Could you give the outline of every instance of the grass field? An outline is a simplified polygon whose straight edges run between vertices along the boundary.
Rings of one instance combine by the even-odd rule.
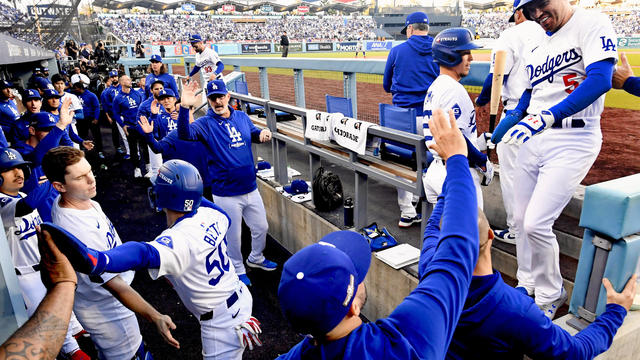
[[[605,103],[605,107],[623,108],[627,109],[640,110],[640,102],[638,98],[621,90],[611,90],[607,95]],[[325,53],[290,53],[288,57],[313,58],[336,58],[355,59],[355,52],[327,52]],[[305,78],[316,78],[320,79],[343,80],[343,74],[339,72],[305,70],[304,73]],[[633,69],[635,75],[640,75],[640,49],[624,49],[620,51],[625,53]],[[382,75],[368,74],[357,74],[357,81],[360,82],[382,84]],[[473,53],[477,61],[487,61],[491,50],[485,49],[473,51]],[[386,59],[389,51],[371,51],[367,53],[367,59]],[[268,74],[293,75],[293,70],[289,69],[285,69],[269,68]],[[242,67],[240,71],[251,72],[256,72],[259,70],[255,67]],[[474,93],[478,93],[481,87],[473,87],[469,86],[467,90]],[[265,54],[256,56],[264,57],[280,57],[280,54]],[[227,71],[233,68],[228,66]],[[359,54],[360,60],[363,56]]]

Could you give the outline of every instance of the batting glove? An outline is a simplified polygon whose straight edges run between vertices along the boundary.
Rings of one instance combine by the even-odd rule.
[[[495,145],[491,140],[492,137],[492,133],[486,132],[480,135],[477,140],[477,146],[478,150],[482,151],[486,151],[488,149],[495,149]]]
[[[483,186],[490,186],[488,185],[492,182],[494,175],[494,167],[488,158],[485,164],[484,169],[482,167],[476,166],[476,168],[480,173],[483,176],[480,183]]]
[[[251,316],[248,320],[239,325],[235,326],[236,333],[240,342],[242,346],[247,347],[251,350],[253,350],[255,346],[262,346],[262,343],[258,337],[262,332],[260,327],[260,323],[255,317]]]
[[[544,110],[538,115],[529,115],[522,120],[510,130],[508,132],[502,140],[507,144],[511,144],[520,145],[527,141],[533,136],[551,127],[555,120],[553,114],[548,110]]]
[[[515,110],[511,110],[506,112],[506,116],[502,119],[500,121],[497,126],[494,130],[492,134],[491,141],[493,144],[497,144],[501,142],[505,134],[514,126],[519,122],[522,117],[522,112]]]
[[[76,271],[90,275],[99,275],[103,273],[109,261],[107,256],[102,252],[89,248],[73,235],[60,227],[51,223],[46,222],[40,225],[43,229],[47,230],[51,235],[61,252],[66,255]]]

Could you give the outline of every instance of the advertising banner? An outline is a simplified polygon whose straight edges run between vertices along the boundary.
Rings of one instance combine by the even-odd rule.
[[[235,5],[230,4],[226,4],[222,6],[222,11],[225,12],[234,12],[235,10]]]
[[[333,49],[333,43],[307,43],[306,46],[306,50],[309,51],[332,51]]]
[[[366,49],[369,50],[389,50],[392,48],[393,42],[391,41],[370,41],[366,43]]]
[[[184,3],[181,7],[181,9],[182,11],[191,12],[195,11],[196,8],[194,4],[188,3]]]
[[[273,12],[273,6],[269,5],[263,5],[260,10],[263,12],[268,13]]]
[[[622,37],[618,38],[618,47],[631,48],[640,48],[640,37]]]
[[[291,52],[302,52],[303,50],[302,43],[291,43],[290,42],[288,51]],[[282,48],[280,44],[279,43],[275,43],[275,52],[282,52]]]
[[[53,19],[60,17],[65,17],[73,13],[75,9],[70,6],[54,4],[47,4],[44,5],[27,6],[27,10],[28,14],[32,17],[44,18]]]
[[[270,53],[271,51],[271,44],[269,43],[251,43],[249,44],[241,44],[241,51],[243,54],[260,53]]]
[[[309,11],[309,6],[308,6],[301,5],[297,7],[297,12],[300,13],[308,13]]]
[[[351,52],[357,51],[358,42],[340,42],[340,43],[336,43],[336,51],[340,51]]]

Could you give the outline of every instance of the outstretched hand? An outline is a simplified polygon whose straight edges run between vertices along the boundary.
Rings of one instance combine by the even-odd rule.
[[[615,89],[622,89],[626,80],[633,75],[633,71],[629,63],[625,54],[621,52],[620,57],[620,65],[616,66],[615,71],[612,78],[612,87]]]
[[[160,107],[159,103],[158,103],[157,99],[155,99],[151,102],[150,106],[150,110],[153,115],[154,113],[154,115],[159,113]]]
[[[195,93],[199,90],[199,83],[196,81],[192,81],[188,82],[184,81],[183,83],[183,87],[180,99],[181,106],[187,108],[195,105],[197,100]]]
[[[458,127],[452,110],[449,110],[449,119],[447,119],[442,109],[437,109],[433,112],[433,116],[429,123],[429,127],[435,141],[436,142],[429,145],[430,148],[437,152],[440,157],[445,160],[452,156],[460,154],[466,157],[468,153],[466,143],[462,134]]]
[[[611,303],[620,305],[629,311],[634,299],[636,292],[636,283],[637,275],[634,274],[628,281],[625,286],[621,293],[616,292],[611,283],[606,277],[602,281],[604,287],[605,287],[607,295],[607,304],[611,304]]]
[[[70,125],[73,119],[74,113],[71,109],[71,98],[67,97],[63,102],[59,112],[60,116],[56,126],[63,130],[69,125]]]
[[[138,123],[140,126],[140,127],[145,134],[151,133],[153,130],[153,121],[149,122],[147,118],[144,116],[140,116],[140,121],[139,119]]]
[[[77,285],[77,278],[75,270],[67,258],[59,249],[56,245],[50,233],[37,226],[38,246],[41,257],[41,277],[44,284],[47,288],[50,288],[56,284],[62,282],[70,282]]]
[[[156,326],[157,330],[161,335],[165,341],[165,342],[174,347],[179,349],[180,345],[178,341],[172,336],[171,331],[176,329],[176,326],[168,315],[161,315],[153,320],[155,326]]]

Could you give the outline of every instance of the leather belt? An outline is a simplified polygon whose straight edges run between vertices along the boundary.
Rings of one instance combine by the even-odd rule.
[[[238,301],[239,297],[237,291],[235,291],[226,299],[226,304],[227,308],[231,307]],[[210,311],[205,313],[200,316],[200,321],[204,321],[211,320],[213,317],[213,310]]]
[[[552,128],[584,128],[586,124],[584,120],[582,119],[572,119],[570,122],[570,126],[567,127],[563,126],[564,122],[565,121],[556,121],[552,126]]]
[[[22,267],[23,271],[21,271],[17,268],[15,268],[16,275],[26,275],[31,273],[40,271],[40,264],[37,264],[30,267]],[[34,271],[29,271],[31,269]],[[26,268],[26,272],[25,270]]]

